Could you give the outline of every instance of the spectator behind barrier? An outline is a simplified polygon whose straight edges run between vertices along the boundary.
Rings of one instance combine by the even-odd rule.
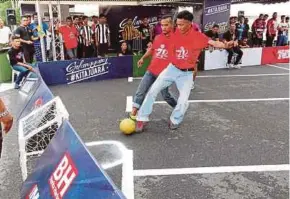
[[[289,25],[290,24],[286,23],[285,18],[287,16],[283,15],[281,17],[281,21],[278,25],[278,34],[276,46],[284,46],[288,44],[288,35],[287,31],[288,32]]]
[[[258,19],[256,19],[252,25],[252,32],[253,46],[256,47],[261,47],[263,43],[263,34],[265,29],[264,22],[264,15],[262,14],[260,14]]]
[[[266,47],[271,47],[273,44],[274,39],[276,35],[277,29],[276,30],[277,24],[277,12],[274,12],[272,18],[268,20],[267,24],[266,41]]]
[[[239,41],[239,47],[242,48],[249,48],[250,46],[248,44],[248,38],[247,37],[243,37],[245,38],[241,38],[243,39]]]
[[[242,15],[239,19],[238,23],[236,23],[237,36],[239,41],[242,40],[243,37],[247,37],[246,27],[245,22],[245,17],[243,16]]]
[[[12,48],[10,48],[8,52],[10,63],[13,69],[20,72],[15,82],[15,89],[19,89],[20,88],[20,84],[23,79],[24,78],[28,75],[30,71],[34,71],[32,66],[28,64],[27,64],[23,58],[23,49],[21,46],[21,41],[20,37],[14,36],[13,36],[11,40],[12,40]]]
[[[236,26],[235,24],[231,24],[230,26],[230,30],[224,33],[223,37],[224,41],[224,43],[228,44],[230,47],[231,45],[234,47],[227,49],[228,53],[228,57],[227,66],[229,69],[232,68],[241,68],[238,65],[243,55],[243,53],[241,50],[238,45],[237,35]],[[232,65],[232,58],[234,53],[238,54],[238,57],[237,55],[236,59]]]
[[[64,45],[66,49],[66,53],[69,59],[75,59],[77,56],[77,44],[78,46],[77,38],[79,35],[78,31],[75,26],[73,26],[71,17],[67,17],[66,20],[66,25],[61,26],[58,28],[60,33],[62,34],[64,42]]]
[[[4,27],[4,22],[2,18],[0,18],[0,49],[2,45],[3,46],[8,46],[8,45],[10,41],[11,31],[9,27],[5,26]]]
[[[30,23],[26,16],[22,16],[21,20],[21,24],[15,31],[15,36],[19,37],[21,42],[22,47],[24,52],[25,61],[28,63],[32,63],[33,62],[34,52],[34,48],[32,40],[32,31],[29,27],[31,21],[31,17],[30,19]]]
[[[212,30],[207,30],[209,31],[205,32],[205,36],[206,35],[213,40],[218,41],[219,41],[219,34],[218,36],[219,30],[219,26],[220,25],[214,24],[211,29]]]
[[[138,37],[138,32],[135,28],[133,24],[133,19],[131,18],[129,18],[126,25],[125,25],[123,30],[122,35],[123,40],[127,43],[129,51],[130,50],[132,50],[133,46],[133,40],[137,35]]]
[[[152,42],[152,30],[149,24],[148,18],[146,17],[144,18],[143,19],[142,23],[139,28],[140,29],[138,29],[141,34],[142,44],[142,50],[144,54],[147,50],[147,45],[151,40]]]
[[[128,46],[126,42],[122,42],[120,51],[118,52],[117,56],[133,55],[132,54],[132,53],[128,48]]]

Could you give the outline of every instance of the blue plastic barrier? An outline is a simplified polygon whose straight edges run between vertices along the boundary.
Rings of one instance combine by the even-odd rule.
[[[22,186],[21,195],[21,199],[35,199],[39,198],[44,199],[75,199],[79,198],[84,199],[121,199],[126,197],[119,191],[113,183],[100,167],[94,158],[86,148],[82,141],[68,121],[64,121],[62,125],[38,161],[33,173],[29,176]]]
[[[51,62],[39,63],[38,66],[43,79],[47,85],[66,84],[70,84],[78,82],[87,81],[93,81],[109,79],[131,77],[133,74],[133,69],[132,65],[133,61],[133,56],[123,56],[121,57],[99,58],[93,58],[76,60],[72,60]]]

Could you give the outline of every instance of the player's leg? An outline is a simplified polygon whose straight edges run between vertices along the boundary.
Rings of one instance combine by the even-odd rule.
[[[231,48],[232,49],[227,49],[228,55],[227,67],[230,69],[231,67],[232,69],[232,62],[231,64],[233,55],[233,49]]]
[[[149,115],[152,113],[153,105],[159,92],[164,89],[168,87],[172,84],[178,73],[178,69],[173,66],[174,65],[169,65],[158,77],[153,84],[150,89],[142,104],[138,113],[137,119],[136,132],[140,132],[143,131],[144,126],[144,122],[148,122],[149,120]]]
[[[156,78],[153,74],[148,71],[144,74],[144,75],[138,87],[133,100],[133,108],[131,113],[130,116],[132,119],[136,119],[133,117],[136,116],[139,108],[140,108],[144,100],[149,89],[156,79]]]
[[[194,71],[193,71],[193,82],[192,83],[191,89],[193,90],[195,88],[195,81],[196,81],[197,72],[198,72],[198,64],[196,65],[196,67],[194,68]],[[198,62],[197,62],[198,63]]]
[[[173,129],[177,129],[182,121],[184,117],[185,113],[188,108],[188,99],[190,94],[191,88],[192,76],[192,72],[190,71],[186,72],[183,72],[176,78],[175,82],[180,95],[179,96],[177,103],[177,104],[171,115],[170,120],[170,128]]]
[[[161,94],[163,98],[168,104],[169,105],[173,108],[175,108],[176,104],[177,106],[177,101],[175,97],[173,95],[169,90],[169,87],[166,88],[162,90],[161,89]]]
[[[235,53],[239,54],[238,55],[235,61],[234,65],[237,66],[241,60],[243,55],[243,51],[238,47],[234,47],[233,49]]]

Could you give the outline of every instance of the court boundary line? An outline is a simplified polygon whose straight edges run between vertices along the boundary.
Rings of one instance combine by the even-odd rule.
[[[274,68],[277,68],[285,70],[290,71],[290,69],[288,68],[286,68],[279,66],[271,64],[268,64],[266,65]]]
[[[203,100],[188,100],[188,103],[216,103],[233,102],[254,102],[271,101],[289,101],[290,98],[250,98],[248,99],[221,99]],[[133,97],[131,96],[127,96],[126,103],[126,108],[125,112],[130,112],[132,111],[133,101]],[[167,104],[167,102],[165,101],[155,101],[154,104]]]
[[[126,197],[128,199],[134,199],[134,177],[133,173],[134,169],[133,159],[134,161],[133,154],[133,150],[127,150],[126,154],[123,158],[122,173],[122,191]]]
[[[211,78],[228,77],[256,77],[273,76],[286,76],[290,74],[288,73],[268,73],[270,74],[264,73],[260,73],[262,74],[249,74],[233,75],[204,75],[196,76],[196,78]],[[143,78],[141,77],[129,77],[128,80],[128,82],[132,82],[134,80],[140,80]]]
[[[182,168],[174,168],[154,169],[134,170],[133,173],[134,177],[158,176],[166,176],[179,175],[200,174],[208,174],[227,173],[248,172],[268,172],[273,171],[271,172],[278,171],[289,171],[290,169],[290,165],[288,164],[281,164],[279,165],[259,165],[237,166],[230,166],[208,167],[204,167]]]

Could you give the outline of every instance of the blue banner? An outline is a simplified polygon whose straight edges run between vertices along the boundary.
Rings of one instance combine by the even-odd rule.
[[[22,118],[27,115],[35,109],[41,106],[49,101],[54,97],[52,93],[42,79],[39,73],[38,68],[35,68],[36,74],[34,73],[30,73],[26,79],[20,90],[19,94],[19,98],[25,98],[26,100],[24,109],[20,112],[19,118]]]
[[[220,27],[220,34],[224,33],[225,32],[228,30],[228,23],[230,15],[230,12],[231,0],[204,0],[204,4],[203,23],[203,29],[205,32],[211,29],[214,24],[218,24]]]
[[[113,183],[100,167],[94,158],[87,149],[82,141],[68,121],[65,121],[51,141],[49,145],[37,162],[36,166],[32,174],[28,176],[21,189],[21,198],[24,199],[81,199],[122,199],[126,197],[119,191]]]
[[[51,62],[39,63],[39,69],[43,79],[47,85],[66,84],[71,84],[84,81],[95,81],[107,79],[120,78],[131,77],[133,74],[133,70],[132,63],[133,65],[133,60],[132,56],[123,56],[121,57],[99,58],[93,58],[76,60],[72,60]]]

